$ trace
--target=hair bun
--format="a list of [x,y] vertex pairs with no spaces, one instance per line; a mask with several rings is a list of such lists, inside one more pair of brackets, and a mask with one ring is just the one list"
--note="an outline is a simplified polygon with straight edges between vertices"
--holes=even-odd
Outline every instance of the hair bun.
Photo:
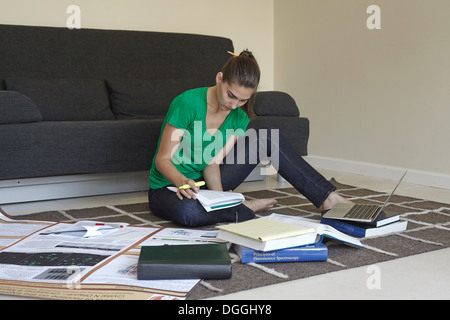
[[253,54],[252,53],[252,52],[247,49],[246,49],[242,51],[239,56],[245,56],[250,58],[254,58]]

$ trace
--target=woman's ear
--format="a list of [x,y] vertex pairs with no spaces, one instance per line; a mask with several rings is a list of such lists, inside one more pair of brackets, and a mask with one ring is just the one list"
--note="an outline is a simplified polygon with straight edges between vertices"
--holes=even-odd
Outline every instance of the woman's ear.
[[223,74],[224,73],[220,72],[216,75],[216,83],[218,83],[222,82],[223,78]]

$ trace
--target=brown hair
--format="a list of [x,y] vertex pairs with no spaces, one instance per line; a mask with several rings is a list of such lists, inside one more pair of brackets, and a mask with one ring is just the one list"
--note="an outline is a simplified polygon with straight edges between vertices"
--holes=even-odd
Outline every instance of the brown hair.
[[247,103],[243,106],[241,108],[246,112],[250,119],[254,118],[255,115],[253,109],[256,96],[256,92],[260,81],[260,68],[255,58],[252,53],[247,49],[242,51],[239,56],[236,56],[229,59],[222,69],[223,76],[222,80],[229,83],[236,82],[241,86],[254,89],[255,91]]

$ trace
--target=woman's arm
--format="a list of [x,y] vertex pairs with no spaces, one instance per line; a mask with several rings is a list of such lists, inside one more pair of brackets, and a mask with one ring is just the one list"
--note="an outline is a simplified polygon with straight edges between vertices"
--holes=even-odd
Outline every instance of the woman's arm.
[[210,163],[203,171],[203,177],[207,186],[209,190],[223,191],[221,180],[220,169],[220,165],[215,163]]
[[155,161],[156,168],[162,175],[174,185],[178,187],[188,184],[192,187],[192,189],[182,190],[178,190],[177,195],[179,199],[183,199],[183,196],[190,198],[196,199],[195,194],[199,190],[194,181],[186,177],[178,171],[172,162],[172,158],[178,148],[182,137],[185,131],[175,127],[167,123],[162,134],[158,152]]
[[208,165],[203,171],[203,176],[207,185],[208,189],[212,190],[223,191],[223,189],[220,172],[220,164],[227,154],[231,151],[235,144],[237,140],[237,136],[230,136],[225,145],[222,149],[211,161]]

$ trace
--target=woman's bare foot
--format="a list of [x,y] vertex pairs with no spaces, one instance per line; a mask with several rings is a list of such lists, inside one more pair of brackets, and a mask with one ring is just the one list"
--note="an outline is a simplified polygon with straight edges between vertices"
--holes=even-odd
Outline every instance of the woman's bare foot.
[[265,198],[265,199],[246,200],[243,204],[247,206],[249,208],[256,213],[257,212],[263,211],[271,208],[275,206],[277,203],[276,199]]
[[332,192],[319,209],[322,211],[326,211],[331,209],[332,208],[338,203],[353,203],[353,202],[341,196],[334,192]]

